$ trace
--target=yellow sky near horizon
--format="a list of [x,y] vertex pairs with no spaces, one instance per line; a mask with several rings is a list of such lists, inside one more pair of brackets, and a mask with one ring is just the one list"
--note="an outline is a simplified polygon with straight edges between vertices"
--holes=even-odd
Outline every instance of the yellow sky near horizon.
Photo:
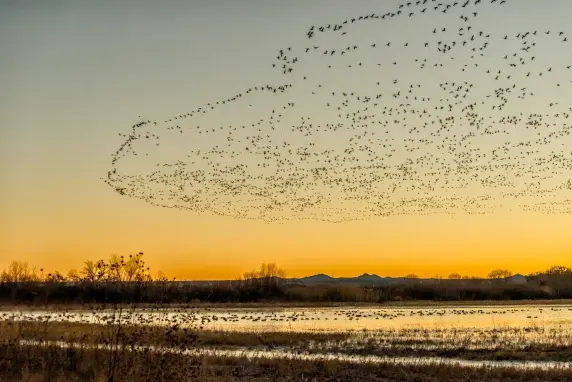
[[[264,262],[274,262],[286,270],[288,277],[300,277],[318,273],[325,273],[335,277],[354,276],[364,273],[374,273],[384,276],[401,276],[412,272],[422,277],[445,276],[455,271],[464,275],[485,276],[492,268],[503,268],[524,274],[545,269],[555,264],[571,266],[570,230],[571,218],[566,216],[545,216],[530,213],[499,216],[402,216],[366,221],[335,224],[309,221],[269,224],[253,221],[235,221],[229,218],[205,217],[184,218],[184,212],[157,209],[132,200],[131,213],[121,218],[109,212],[94,214],[88,222],[74,225],[83,215],[80,211],[63,214],[59,221],[45,222],[37,221],[38,227],[34,227],[33,218],[14,221],[7,229],[14,231],[9,240],[0,240],[0,268],[15,259],[28,261],[40,269],[66,271],[71,268],[80,268],[84,260],[106,258],[112,253],[127,255],[141,250],[153,271],[161,270],[178,279],[232,279]],[[25,226],[35,233],[33,241],[25,236]],[[67,234],[62,237],[61,232],[65,229]]]

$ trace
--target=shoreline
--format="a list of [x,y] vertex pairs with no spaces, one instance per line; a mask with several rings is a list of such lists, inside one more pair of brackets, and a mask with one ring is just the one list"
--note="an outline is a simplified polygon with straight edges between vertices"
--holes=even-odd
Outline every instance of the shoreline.
[[[473,362],[503,361],[526,362],[569,362],[572,358],[572,345],[568,340],[566,345],[560,339],[554,343],[546,342],[553,336],[552,332],[539,332],[539,340],[527,343],[502,344],[498,343],[467,344],[464,340],[471,336],[471,331],[467,332],[464,339],[457,339],[456,342],[442,343],[439,338],[427,338],[423,337],[411,338],[406,334],[395,331],[388,330],[377,337],[371,333],[334,332],[330,333],[306,332],[230,332],[192,328],[188,329],[178,329],[167,327],[142,327],[130,324],[122,326],[121,340],[117,343],[122,347],[142,346],[162,348],[176,347],[183,345],[189,349],[209,351],[244,351],[274,354],[282,352],[302,353],[312,357],[328,354],[341,358],[350,357],[370,357],[449,358]],[[0,343],[13,343],[13,341],[28,341],[47,344],[51,342],[81,343],[87,346],[99,346],[108,343],[115,336],[117,328],[102,324],[47,322],[16,322],[0,321]],[[512,329],[496,330],[496,334],[510,333]]]
[[[219,310],[248,309],[291,309],[304,308],[313,309],[336,308],[377,309],[389,308],[394,309],[425,308],[485,307],[506,306],[572,306],[572,299],[555,299],[553,300],[476,300],[454,301],[433,301],[425,300],[397,301],[378,303],[327,303],[272,301],[264,302],[226,303],[195,302],[186,304],[178,303],[155,304],[151,303],[125,304],[121,305],[125,310],[164,309],[196,309]],[[83,304],[79,303],[43,304],[26,304],[0,303],[0,311],[31,311],[54,310],[73,310],[77,311],[90,310],[112,309],[117,308],[121,304]]]
[[225,381],[235,380],[262,381],[272,380],[281,382],[298,380],[315,381],[406,381],[448,382],[473,381],[564,381],[572,379],[572,370],[568,367],[556,367],[549,369],[519,368],[520,364],[488,364],[481,366],[474,363],[458,362],[448,363],[390,362],[369,362],[367,358],[358,362],[346,362],[326,357],[305,359],[295,356],[284,358],[249,357],[246,353],[220,354],[183,354],[171,352],[159,352],[131,350],[122,348],[115,352],[99,348],[43,346],[14,345],[0,345],[0,356],[7,356],[0,378],[4,380],[44,380],[48,374],[51,380],[60,381],[109,380],[112,374],[116,380]]
[[[484,330],[455,330],[449,336],[439,330],[433,336],[430,329],[389,329],[374,333],[348,332],[321,333],[317,332],[266,332],[250,331],[234,332],[180,326],[175,320],[165,326],[146,326],[135,323],[120,325],[107,323],[71,323],[55,321],[16,321],[8,319],[0,322],[0,358],[5,357],[4,374],[0,373],[0,379],[20,380],[23,371],[35,370],[40,375],[57,370],[64,380],[94,380],[91,376],[103,370],[114,354],[121,363],[122,380],[133,380],[135,374],[139,380],[148,380],[154,369],[162,370],[156,380],[165,380],[164,370],[171,370],[168,380],[197,380],[192,370],[209,365],[200,373],[212,373],[207,380],[213,380],[225,373],[221,381],[231,380],[237,373],[248,369],[247,380],[262,380],[280,369],[280,375],[287,374],[286,380],[303,380],[311,373],[318,381],[339,380],[343,372],[346,381],[363,380],[403,380],[401,373],[418,376],[413,380],[445,382],[467,380],[477,381],[510,380],[517,381],[572,380],[572,343],[569,331],[539,327],[514,328],[510,326]],[[516,341],[507,341],[508,336],[515,336]]]
[[[572,370],[572,363],[569,359],[556,361],[552,360],[542,360],[476,359],[449,357],[445,357],[438,355],[431,356],[414,354],[406,356],[393,355],[361,354],[321,352],[305,352],[282,349],[270,351],[265,351],[258,349],[241,348],[229,349],[201,347],[188,348],[170,347],[155,347],[151,345],[127,345],[123,350],[133,352],[141,352],[145,351],[162,352],[187,356],[213,356],[233,358],[243,358],[252,359],[261,358],[281,360],[286,359],[316,362],[327,360],[343,363],[356,364],[392,364],[406,366],[414,365],[431,366],[449,365],[464,368],[480,368],[484,367],[494,369],[541,370],[547,371],[554,370]],[[17,345],[24,346],[71,348],[108,350],[113,350],[113,345],[105,344],[88,344],[80,342],[24,340],[18,342]]]

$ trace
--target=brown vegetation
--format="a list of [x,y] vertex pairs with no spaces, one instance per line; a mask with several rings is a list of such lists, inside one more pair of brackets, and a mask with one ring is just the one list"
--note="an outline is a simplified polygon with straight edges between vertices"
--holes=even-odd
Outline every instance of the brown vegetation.
[[[449,337],[446,346],[432,338],[429,330],[420,332],[387,329],[377,331],[374,335],[370,333],[334,332],[301,332],[283,331],[267,332],[245,331],[201,330],[195,327],[182,327],[175,324],[168,326],[152,326],[129,324],[122,327],[119,340],[120,347],[149,346],[163,348],[174,348],[189,347],[202,348],[263,350],[284,349],[307,353],[321,354],[326,351],[338,354],[347,354],[410,357],[453,357],[457,359],[478,360],[547,361],[569,361],[572,357],[572,346],[569,332],[556,333],[540,328],[524,327],[518,335],[534,333],[540,342],[534,343],[505,343],[500,349],[494,339],[500,335],[514,335],[515,328],[500,328],[492,330],[468,330]],[[108,325],[80,322],[12,321],[0,321],[0,343],[14,343],[24,340],[48,342],[63,341],[67,343],[98,344],[110,344],[113,337],[113,326]],[[480,337],[479,348],[468,347],[466,342],[472,333],[478,333]]]
[[493,279],[501,279],[510,277],[514,274],[512,272],[506,269],[497,269],[493,270],[488,274],[488,278]]
[[[171,325],[166,327],[124,326],[119,337],[115,337],[116,325],[46,322],[25,322],[9,321],[0,323],[0,380],[106,381],[135,380],[158,380],[165,381],[202,380],[226,381],[237,380],[349,380],[452,381],[470,380],[477,381],[503,380],[522,381],[561,381],[570,380],[572,373],[571,369],[524,370],[513,367],[465,367],[443,364],[424,365],[423,363],[403,365],[389,363],[349,362],[343,359],[325,359],[316,344],[328,344],[328,352],[342,354],[418,357],[436,356],[481,360],[568,360],[572,353],[572,348],[546,344],[530,345],[524,348],[488,349],[472,350],[466,347],[464,338],[452,343],[452,348],[422,349],[418,340],[407,340],[398,333],[386,332],[379,337],[385,343],[390,337],[392,346],[385,346],[366,336],[354,346],[348,346],[349,333],[304,333],[276,332],[272,333],[203,331]],[[248,356],[247,350],[270,350],[276,347],[296,351],[301,357],[268,359]],[[245,349],[232,356],[184,353],[188,349],[209,348]],[[59,346],[52,341],[81,344],[75,347]],[[302,354],[316,354],[318,359],[304,360]],[[421,333],[419,339],[430,344],[429,337]],[[25,340],[41,341],[44,345],[25,343]],[[94,348],[95,344],[103,344],[107,348]]]
[[[413,274],[390,284],[338,284],[306,285],[299,283],[289,283],[284,271],[274,264],[264,264],[257,270],[246,273],[236,280],[213,282],[182,282],[168,279],[160,273],[152,278],[150,270],[145,264],[142,252],[127,257],[112,255],[108,261],[86,261],[82,269],[69,271],[65,277],[59,272],[44,274],[42,268],[38,271],[24,262],[13,261],[9,267],[0,273],[0,302],[7,304],[109,304],[130,303],[145,304],[168,303],[196,303],[200,302],[223,303],[273,302],[294,303],[380,303],[396,301],[438,301],[513,300],[566,299],[572,298],[572,269],[558,266],[527,276],[527,283],[523,285],[480,279],[472,279],[456,274],[449,275],[449,279],[420,279]],[[502,279],[511,273],[506,270],[493,270],[489,276],[493,279]]]
[[320,361],[297,359],[273,359],[238,357],[200,356],[190,356],[173,353],[137,352],[123,351],[114,375],[111,379],[105,366],[109,357],[108,351],[99,349],[79,348],[67,349],[50,346],[19,347],[14,345],[0,345],[0,380],[19,381],[111,381],[115,380],[146,381],[234,381],[238,380],[249,381],[419,381],[429,382],[470,381],[569,381],[572,376],[569,370],[519,370],[515,368],[491,368],[487,367],[469,368],[453,365],[411,365],[405,366],[393,364],[352,364],[342,361],[324,359]]
[[[418,357],[436,356],[483,360],[562,360],[572,356],[572,348],[567,345],[538,344],[525,349],[513,348],[470,349],[462,341],[447,348],[419,348],[420,344],[386,332],[381,343],[364,337],[363,341],[348,347],[350,333],[234,332],[203,330],[200,326],[183,325],[179,322],[165,322],[163,326],[150,326],[135,324],[121,318],[124,313],[133,314],[135,305],[145,304],[155,310],[176,304],[188,312],[189,303],[204,302],[231,303],[268,301],[298,303],[371,303],[421,301],[499,300],[567,296],[572,272],[561,266],[529,277],[528,285],[512,285],[481,280],[452,279],[448,280],[424,280],[411,278],[408,282],[382,286],[368,285],[289,285],[284,278],[284,272],[274,264],[268,264],[233,281],[213,283],[179,282],[162,277],[152,277],[144,262],[142,252],[128,257],[112,256],[109,261],[86,262],[82,270],[69,272],[65,277],[57,272],[45,275],[24,263],[15,262],[3,272],[0,284],[0,299],[6,303],[26,303],[32,305],[60,304],[66,307],[73,303],[112,307],[112,319],[104,323],[73,323],[41,321],[0,321],[0,380],[110,381],[123,380],[302,380],[413,380],[436,381],[473,380],[570,380],[571,370],[520,370],[513,368],[471,368],[443,365],[410,365],[355,363],[339,360],[270,359],[206,354],[179,354],[171,350],[228,349],[265,351],[279,349],[320,356],[326,350],[337,354]],[[53,341],[63,341],[66,346],[55,346]]]

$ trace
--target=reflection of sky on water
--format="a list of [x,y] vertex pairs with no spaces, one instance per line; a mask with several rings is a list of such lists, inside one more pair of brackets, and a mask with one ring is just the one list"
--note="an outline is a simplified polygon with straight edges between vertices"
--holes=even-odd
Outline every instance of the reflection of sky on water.
[[[284,350],[252,350],[244,348],[240,349],[215,349],[193,348],[189,349],[171,348],[156,348],[137,345],[133,347],[135,351],[168,351],[176,354],[197,355],[205,355],[227,357],[246,357],[252,359],[258,358],[275,359],[296,359],[314,361],[336,360],[351,363],[385,364],[412,365],[419,366],[423,365],[432,366],[447,365],[465,367],[512,368],[523,370],[566,370],[572,368],[572,362],[536,361],[511,361],[489,360],[472,360],[438,357],[391,357],[371,355],[353,355],[334,353],[309,354]],[[52,342],[22,341],[21,344],[35,346],[48,344],[68,348],[76,347],[87,348],[109,349],[110,345],[88,345],[81,343]]]
[[[136,324],[150,324],[167,325],[177,323],[181,325],[199,325],[205,329],[243,331],[336,331],[363,331],[391,329],[396,330],[407,329],[504,328],[518,328],[538,326],[545,328],[553,328],[572,323],[572,306],[546,306],[499,306],[489,307],[421,308],[321,308],[253,309],[173,310],[156,311],[140,310],[124,314],[124,318],[129,322]],[[41,320],[104,323],[118,316],[110,311],[91,312],[87,311],[50,311],[30,311],[26,312],[7,312],[0,314],[0,318]]]

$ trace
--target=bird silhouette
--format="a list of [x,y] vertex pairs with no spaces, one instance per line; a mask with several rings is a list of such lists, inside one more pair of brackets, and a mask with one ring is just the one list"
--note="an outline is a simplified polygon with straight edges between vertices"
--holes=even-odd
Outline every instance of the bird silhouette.
[[[488,31],[478,21],[485,14],[519,4],[515,1],[423,1],[405,2],[388,12],[357,15],[323,25],[313,25],[301,34],[304,38],[302,44],[279,49],[271,64],[280,85],[258,84],[234,95],[167,118],[138,120],[123,137],[124,141],[112,155],[111,168],[103,180],[120,195],[138,199],[155,206],[246,219],[276,222],[305,219],[341,222],[399,215],[457,214],[487,214],[506,209],[556,214],[572,214],[572,155],[570,151],[572,107],[566,102],[572,83],[572,64],[557,64],[541,47],[551,46],[564,52],[571,52],[565,31],[538,33],[534,27],[517,33]],[[407,26],[423,25],[417,36],[395,35],[389,42],[383,28],[398,18]],[[362,36],[380,36],[364,42]],[[433,16],[439,21],[427,27]]]

